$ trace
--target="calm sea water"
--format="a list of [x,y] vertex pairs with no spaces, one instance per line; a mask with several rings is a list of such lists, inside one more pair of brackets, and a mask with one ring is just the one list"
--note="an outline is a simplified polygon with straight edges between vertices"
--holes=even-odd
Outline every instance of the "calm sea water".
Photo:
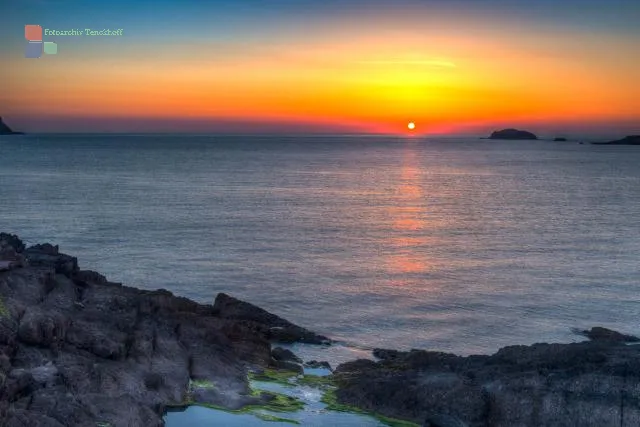
[[507,344],[578,340],[569,329],[600,325],[638,334],[640,313],[640,147],[608,147],[570,143],[364,137],[128,136],[36,135],[0,137],[0,229],[20,234],[29,244],[46,241],[60,244],[62,250],[80,257],[81,267],[101,271],[112,280],[146,288],[162,288],[210,304],[218,292],[226,292],[259,305],[307,327],[360,347],[425,348],[463,353],[490,353]]

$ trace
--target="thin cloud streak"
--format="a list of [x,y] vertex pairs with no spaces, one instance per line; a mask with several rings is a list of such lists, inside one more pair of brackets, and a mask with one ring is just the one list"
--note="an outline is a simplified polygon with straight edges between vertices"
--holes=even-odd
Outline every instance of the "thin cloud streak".
[[356,63],[360,64],[377,65],[410,65],[425,66],[441,68],[457,68],[456,64],[450,61],[430,60],[373,60],[369,61],[357,61]]

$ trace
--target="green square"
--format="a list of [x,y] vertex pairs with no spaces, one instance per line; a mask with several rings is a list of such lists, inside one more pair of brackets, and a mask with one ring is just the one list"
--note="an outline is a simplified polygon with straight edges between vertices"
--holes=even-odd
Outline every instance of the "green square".
[[54,42],[44,42],[44,53],[47,54],[57,54],[57,44]]

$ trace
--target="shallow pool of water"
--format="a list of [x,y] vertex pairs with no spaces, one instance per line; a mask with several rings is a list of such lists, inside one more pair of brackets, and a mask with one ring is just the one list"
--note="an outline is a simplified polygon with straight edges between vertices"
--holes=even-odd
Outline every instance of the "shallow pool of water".
[[[273,392],[297,398],[305,404],[304,408],[295,412],[285,413],[262,410],[257,410],[251,413],[234,413],[198,406],[191,406],[182,411],[168,412],[165,417],[165,427],[181,427],[185,426],[198,427],[240,426],[244,427],[263,426],[290,426],[294,424],[306,426],[382,427],[387,425],[371,416],[355,413],[343,412],[328,410],[326,404],[321,401],[324,392],[317,387],[296,384],[286,385],[273,382],[251,381],[251,388],[259,390]],[[312,372],[321,375],[326,375],[330,371],[321,369],[305,370],[306,375]],[[270,420],[260,419],[266,417],[274,417]],[[288,421],[278,421],[284,418]]]

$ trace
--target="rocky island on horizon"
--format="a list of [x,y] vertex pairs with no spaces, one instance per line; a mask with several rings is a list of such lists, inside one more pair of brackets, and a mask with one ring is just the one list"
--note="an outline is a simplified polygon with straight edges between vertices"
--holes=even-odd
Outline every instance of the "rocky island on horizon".
[[0,117],[0,135],[22,135],[25,133],[21,132],[16,132],[12,130],[9,126],[4,123],[2,117]]
[[[298,342],[327,345],[331,340],[227,294],[218,294],[213,305],[200,304],[165,290],[147,291],[112,283],[99,273],[80,269],[76,258],[59,252],[58,246],[44,244],[27,247],[17,236],[0,232],[0,425],[10,427],[33,425],[52,427],[73,426],[163,426],[163,415],[168,408],[198,405],[231,410],[260,406],[284,412],[300,410],[303,405],[294,398],[250,389],[248,373],[272,370],[299,376],[303,362],[288,350],[272,348],[272,344]],[[464,356],[424,350],[401,351],[376,349],[373,354],[377,360],[357,360],[342,364],[323,382],[305,375],[306,383],[322,383],[327,410],[378,414],[380,420],[391,426],[469,427],[538,427],[542,426],[623,427],[640,426],[640,345],[626,345],[639,339],[602,328],[582,332],[590,341],[568,344],[542,344],[506,347],[491,355]]]
[[513,140],[537,140],[538,138],[536,135],[530,132],[511,128],[492,132],[488,139]]

